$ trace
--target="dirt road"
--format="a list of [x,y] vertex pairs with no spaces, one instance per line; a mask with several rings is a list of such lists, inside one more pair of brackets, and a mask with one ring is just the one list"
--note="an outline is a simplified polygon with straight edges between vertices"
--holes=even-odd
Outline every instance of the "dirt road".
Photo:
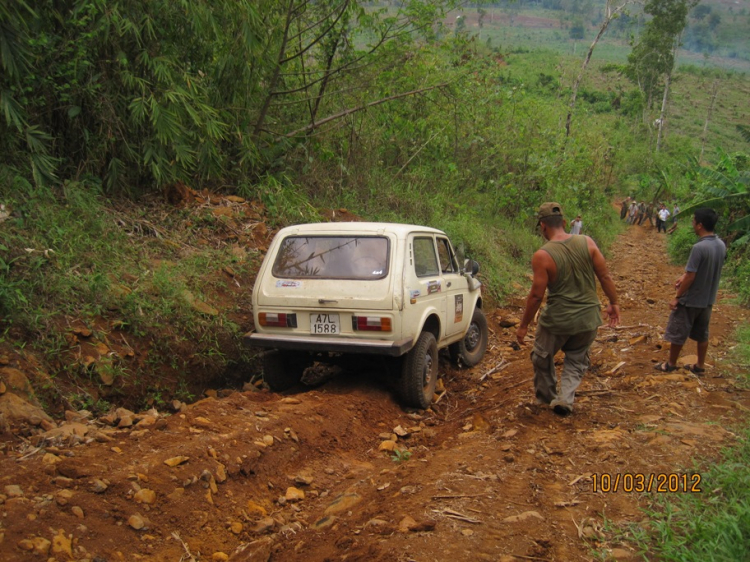
[[652,366],[667,357],[660,340],[679,267],[665,265],[665,238],[651,228],[632,227],[616,242],[609,259],[621,297],[624,324],[618,329],[602,328],[592,351],[592,368],[583,381],[573,415],[563,419],[534,403],[528,349],[513,350],[514,328],[500,328],[500,321],[521,315],[521,301],[488,314],[492,333],[487,358],[476,368],[462,372],[440,359],[445,391],[429,411],[405,412],[366,364],[358,376],[339,376],[316,387],[287,393],[239,392],[195,403],[178,414],[120,412],[107,420],[71,419],[58,428],[60,435],[41,441],[6,435],[0,453],[0,555],[1,560],[176,561],[198,560],[355,561],[591,560],[598,551],[620,560],[639,560],[628,544],[615,543],[603,522],[621,524],[640,520],[649,495],[638,490],[649,486],[664,493],[713,493],[700,471],[733,441],[732,426],[749,412],[750,394],[735,388],[726,356],[736,324],[747,320],[747,311],[734,306],[724,292],[715,308],[708,371],[700,378],[685,370],[660,375]]

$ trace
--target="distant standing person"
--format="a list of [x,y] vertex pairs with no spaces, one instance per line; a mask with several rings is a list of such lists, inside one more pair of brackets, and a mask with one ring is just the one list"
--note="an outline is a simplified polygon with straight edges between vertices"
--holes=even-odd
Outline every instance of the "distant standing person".
[[646,220],[648,220],[650,226],[654,227],[653,217],[654,211],[654,207],[653,203],[648,203],[646,208],[645,219]]
[[656,224],[657,226],[657,234],[662,230],[666,233],[666,222],[670,214],[669,210],[668,210],[664,204],[661,204],[657,216]]
[[[615,285],[608,271],[604,257],[594,241],[588,236],[574,236],[566,233],[562,209],[558,203],[550,202],[541,205],[537,217],[537,224],[546,243],[532,255],[533,280],[522,319],[516,331],[517,342],[524,346],[529,325],[539,309],[548,291],[547,304],[539,318],[531,358],[534,370],[534,386],[538,402],[550,405],[556,414],[564,416],[572,412],[575,393],[590,363],[588,351],[595,338],[602,319],[596,285],[597,278],[610,302],[606,309],[610,327],[619,324],[620,316]],[[558,393],[554,357],[561,348],[565,355]]]
[[623,220],[625,219],[628,213],[629,205],[631,197],[627,197],[622,201],[621,206],[620,218]]
[[669,359],[655,366],[660,372],[671,372],[677,368],[677,361],[687,338],[697,341],[697,363],[684,367],[696,374],[705,373],[705,361],[708,349],[709,329],[712,307],[715,302],[722,269],[726,255],[725,243],[713,233],[718,218],[715,210],[708,208],[702,208],[695,211],[692,224],[695,233],[700,239],[693,245],[684,273],[675,283],[676,293],[674,298],[670,303],[671,312],[664,337],[670,344]]
[[582,227],[582,223],[581,216],[577,215],[575,219],[571,222],[570,232],[568,232],[572,235],[579,235],[581,232]]
[[634,199],[629,208],[628,217],[628,223],[632,225],[635,221],[638,209],[638,203]]
[[641,201],[638,206],[637,218],[636,223],[640,226],[644,218],[646,209],[646,205],[645,201]]

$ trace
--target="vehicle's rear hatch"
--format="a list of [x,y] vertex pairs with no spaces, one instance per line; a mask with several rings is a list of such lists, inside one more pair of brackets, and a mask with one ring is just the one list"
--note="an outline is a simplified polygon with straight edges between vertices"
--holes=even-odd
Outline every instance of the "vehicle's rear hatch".
[[392,242],[387,236],[377,235],[364,236],[348,234],[303,236],[295,234],[284,238],[276,251],[271,267],[256,294],[258,307],[277,307],[297,309],[334,310],[391,310],[393,306],[393,282],[390,274],[392,255],[394,250]]

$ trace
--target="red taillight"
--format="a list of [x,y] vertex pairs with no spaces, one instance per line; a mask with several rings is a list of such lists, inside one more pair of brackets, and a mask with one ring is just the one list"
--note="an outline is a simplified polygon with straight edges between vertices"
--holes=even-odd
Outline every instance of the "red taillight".
[[269,327],[297,327],[296,314],[278,313],[268,313],[262,312],[258,314],[258,321],[260,326]]
[[354,330],[361,331],[382,331],[389,332],[392,330],[391,319],[387,317],[356,317],[352,317],[352,326]]

